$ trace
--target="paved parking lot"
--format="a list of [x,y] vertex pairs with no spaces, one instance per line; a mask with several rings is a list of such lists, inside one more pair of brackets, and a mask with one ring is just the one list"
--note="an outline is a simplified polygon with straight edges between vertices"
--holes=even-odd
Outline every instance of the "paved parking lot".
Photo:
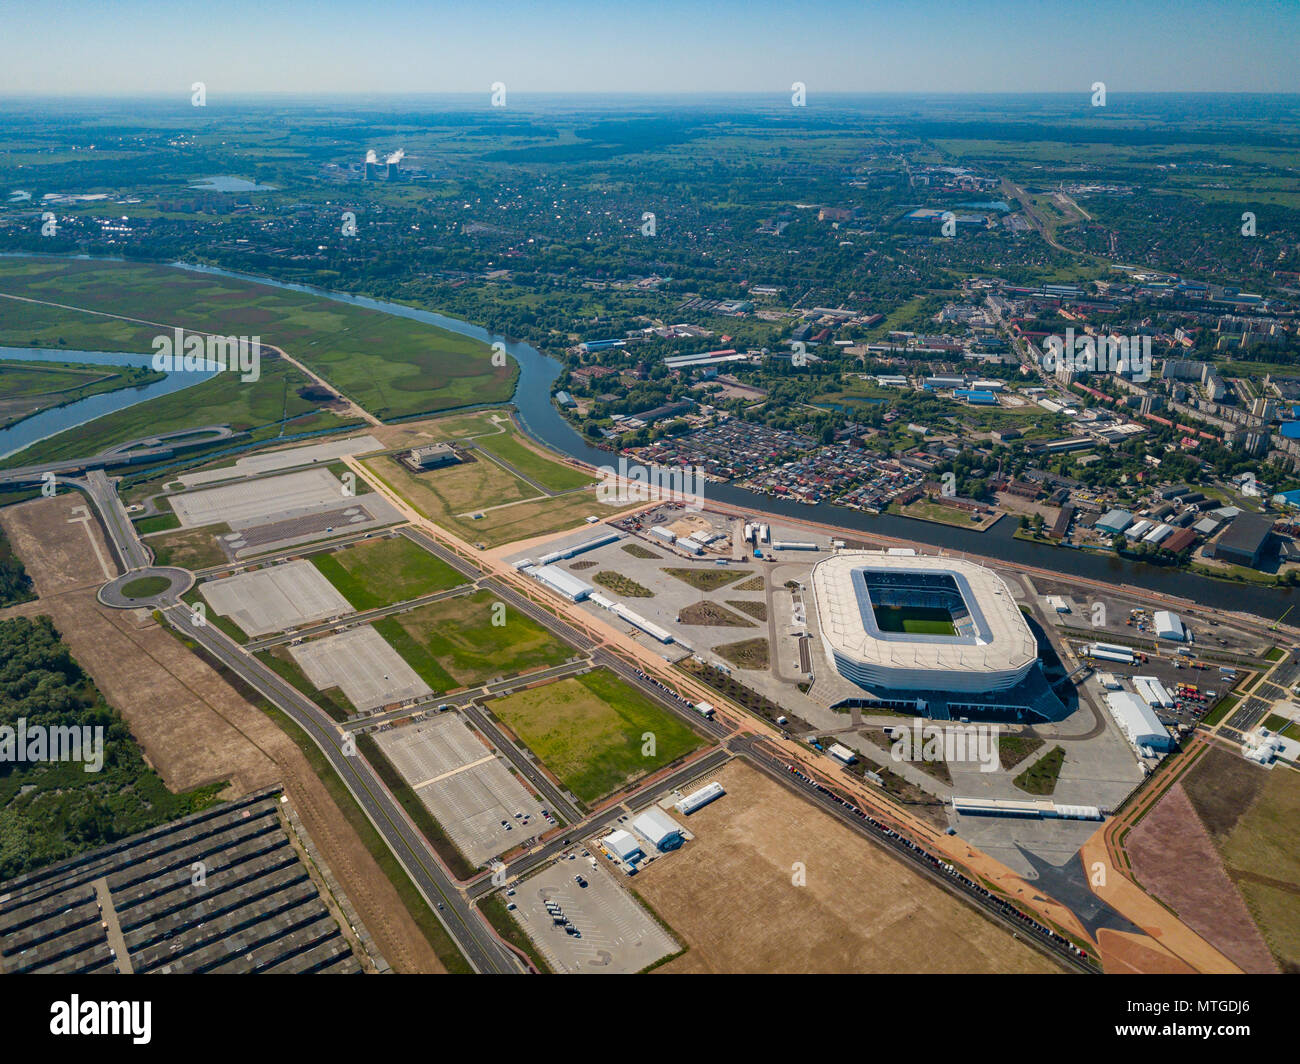
[[369,434],[256,454],[240,458],[230,466],[180,475],[177,479],[187,487],[195,487],[225,480],[320,462],[327,463],[345,455],[360,454],[383,449],[383,445]]
[[336,502],[343,497],[343,483],[325,468],[315,468],[293,473],[205,489],[172,496],[169,500],[183,527],[195,527],[221,522],[233,523],[267,518],[289,511]]
[[454,712],[448,712],[402,728],[372,733],[384,753],[408,782],[459,849],[471,862],[481,865],[553,827],[542,815],[542,806],[510,770]]
[[[578,847],[572,860],[562,859],[515,886],[516,895],[504,899],[517,905],[513,914],[556,973],[621,974],[637,972],[682,948],[597,860],[596,868]],[[580,931],[581,937],[572,936],[554,922],[545,905],[548,900],[559,904],[565,917]],[[588,885],[580,888],[574,877],[580,873]]]
[[300,560],[224,578],[199,585],[201,594],[215,612],[232,620],[249,636],[259,636],[281,631],[309,622],[339,616],[353,611],[351,605],[310,562]]
[[321,690],[337,686],[360,712],[430,694],[432,690],[392,647],[369,624],[288,648],[289,652],[313,684]]

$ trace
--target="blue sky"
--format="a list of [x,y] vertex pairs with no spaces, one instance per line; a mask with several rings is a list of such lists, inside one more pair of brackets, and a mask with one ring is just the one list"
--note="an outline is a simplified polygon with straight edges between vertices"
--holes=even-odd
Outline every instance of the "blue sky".
[[351,0],[143,0],[0,0],[1,94],[189,94],[190,83],[202,80],[213,93],[486,93],[493,82],[504,81],[511,92],[787,92],[796,79],[815,92],[1073,92],[1103,80],[1110,91],[1300,92],[1300,2],[1293,0],[1181,0],[977,3],[840,0],[775,3],[762,0],[527,1],[523,0]]

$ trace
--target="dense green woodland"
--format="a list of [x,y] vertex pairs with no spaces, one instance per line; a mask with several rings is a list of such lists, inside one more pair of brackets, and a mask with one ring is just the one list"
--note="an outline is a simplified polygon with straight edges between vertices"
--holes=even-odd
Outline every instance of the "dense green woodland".
[[36,597],[31,580],[21,562],[14,554],[4,532],[0,529],[0,607],[31,600]]

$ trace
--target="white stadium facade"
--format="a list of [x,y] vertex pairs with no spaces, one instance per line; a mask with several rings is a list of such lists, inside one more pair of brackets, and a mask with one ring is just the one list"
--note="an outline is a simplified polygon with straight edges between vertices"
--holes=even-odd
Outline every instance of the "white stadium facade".
[[[867,692],[946,692],[960,697],[1008,691],[1024,681],[1038,661],[1037,641],[1008,587],[996,573],[972,562],[948,557],[890,555],[874,551],[842,551],[814,566],[811,581],[822,643],[827,657],[839,676]],[[939,619],[928,624],[897,625],[898,630],[882,628],[877,611],[920,614]]]

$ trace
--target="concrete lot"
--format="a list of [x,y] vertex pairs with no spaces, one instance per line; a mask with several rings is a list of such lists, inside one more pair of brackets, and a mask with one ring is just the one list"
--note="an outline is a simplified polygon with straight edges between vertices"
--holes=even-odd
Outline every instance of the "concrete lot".
[[430,694],[432,690],[382,637],[369,624],[295,646],[290,646],[289,652],[313,684],[323,690],[337,685],[360,712]]
[[361,454],[383,449],[383,445],[369,434],[325,442],[294,447],[247,456],[239,459],[230,466],[180,475],[177,479],[187,487],[196,487],[226,480],[317,463],[327,463],[345,455]]
[[284,564],[237,575],[202,584],[199,591],[215,612],[231,619],[250,636],[260,636],[310,622],[343,615],[352,611],[350,604],[310,562],[299,560]]
[[541,813],[542,807],[500,758],[489,749],[458,715],[449,712],[399,729],[382,730],[372,734],[388,758],[409,783],[463,854],[471,861],[479,865],[522,844],[551,827]]
[[[516,896],[503,899],[518,905],[513,914],[556,973],[619,974],[638,972],[661,958],[678,951],[680,947],[599,862],[595,865],[576,848],[573,861],[563,858],[516,886]],[[581,932],[581,937],[572,936],[553,921],[544,904],[549,900],[557,903],[571,923]],[[574,877],[580,873],[588,885],[580,888]]]
[[194,527],[221,522],[231,523],[268,518],[302,508],[335,502],[344,497],[342,483],[325,468],[314,468],[284,475],[204,489],[170,497],[170,501],[183,527]]
[[330,536],[361,531],[400,521],[402,517],[394,507],[379,495],[370,493],[351,498],[344,498],[276,515],[272,520],[241,521],[232,523],[233,532],[222,537],[222,545],[234,558],[256,553],[265,553],[309,542]]

